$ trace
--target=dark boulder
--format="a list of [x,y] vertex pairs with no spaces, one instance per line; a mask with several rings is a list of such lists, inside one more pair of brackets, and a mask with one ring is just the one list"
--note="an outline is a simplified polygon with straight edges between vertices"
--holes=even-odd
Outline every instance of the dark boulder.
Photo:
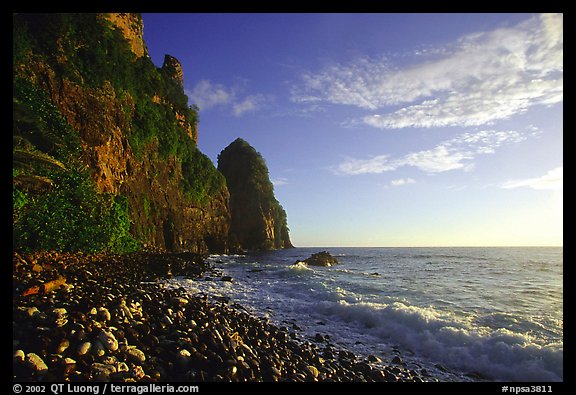
[[302,262],[308,265],[313,266],[323,266],[328,267],[333,265],[338,264],[338,260],[327,251],[323,251],[314,254],[309,257],[303,261],[298,261],[294,263],[297,264]]

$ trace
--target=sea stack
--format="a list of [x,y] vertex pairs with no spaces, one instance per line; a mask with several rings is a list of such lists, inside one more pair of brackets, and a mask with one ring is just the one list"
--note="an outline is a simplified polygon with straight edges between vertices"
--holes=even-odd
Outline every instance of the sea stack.
[[285,211],[275,197],[273,185],[269,178],[268,169],[262,155],[243,139],[238,138],[222,151],[218,157],[218,170],[224,175],[230,195],[231,231],[231,241],[236,243],[240,249],[249,250],[268,250],[289,248],[293,247],[290,240]]

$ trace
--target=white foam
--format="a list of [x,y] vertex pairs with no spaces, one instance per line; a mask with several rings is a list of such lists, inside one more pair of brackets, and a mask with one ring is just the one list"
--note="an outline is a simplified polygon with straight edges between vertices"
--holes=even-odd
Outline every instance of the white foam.
[[553,345],[544,346],[534,343],[529,334],[516,333],[503,328],[494,330],[487,327],[475,327],[471,325],[472,319],[459,317],[430,307],[426,308],[417,307],[398,302],[387,305],[361,302],[355,304],[342,300],[338,302],[320,302],[317,307],[334,320],[340,320],[372,335],[381,341],[400,345],[418,354],[464,371],[477,372],[496,380],[531,381],[562,381],[563,373],[562,365],[563,349]]
[[299,261],[295,263],[295,264],[287,266],[288,270],[305,271],[314,271],[313,269],[308,266],[305,262]]
[[[440,364],[460,373],[475,372],[494,380],[517,381],[561,381],[563,377],[563,364],[562,323],[548,324],[554,317],[541,316],[536,319],[504,306],[500,309],[491,307],[491,302],[476,310],[478,285],[475,281],[469,290],[465,287],[470,276],[465,274],[468,266],[459,267],[459,262],[449,264],[442,255],[441,264],[461,276],[456,299],[452,295],[454,287],[442,288],[446,293],[436,292],[439,288],[422,288],[414,282],[426,272],[426,281],[435,280],[426,270],[429,265],[414,266],[381,257],[370,263],[360,254],[352,260],[352,255],[347,255],[340,265],[328,270],[315,270],[302,262],[292,266],[296,256],[212,256],[213,264],[235,279],[234,285],[200,281],[198,286],[188,285],[191,290],[210,292],[231,297],[250,310],[260,314],[272,314],[274,319],[295,321],[309,336],[319,332],[330,334],[330,338],[353,347],[360,339],[366,353],[386,353],[393,346],[399,346],[405,361],[411,350],[415,355],[413,360],[428,368]],[[494,296],[499,289],[495,287],[490,294],[483,293],[480,297]],[[546,327],[559,328],[552,331],[537,326],[541,320]],[[492,268],[486,274],[496,275]],[[487,278],[480,275],[475,280]],[[382,275],[373,276],[376,271]]]

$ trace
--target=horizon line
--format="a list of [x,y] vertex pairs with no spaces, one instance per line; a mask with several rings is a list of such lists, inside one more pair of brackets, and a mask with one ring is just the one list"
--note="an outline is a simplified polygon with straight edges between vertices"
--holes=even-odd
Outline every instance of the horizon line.
[[436,245],[432,245],[396,246],[391,245],[387,246],[366,246],[344,245],[318,246],[307,245],[299,246],[294,245],[294,248],[563,248],[563,245],[486,245],[482,246],[476,245],[442,245],[440,246]]

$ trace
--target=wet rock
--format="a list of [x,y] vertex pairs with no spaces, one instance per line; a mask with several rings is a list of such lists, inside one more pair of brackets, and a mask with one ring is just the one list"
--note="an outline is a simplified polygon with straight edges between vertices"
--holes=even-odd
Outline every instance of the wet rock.
[[307,265],[314,266],[322,266],[329,267],[338,264],[338,260],[334,257],[327,251],[321,251],[323,252],[314,253],[308,258],[303,261],[297,261],[293,264],[298,264],[301,262]]
[[378,363],[382,362],[382,360],[376,356],[372,355],[369,355],[368,358],[368,362],[374,363]]

